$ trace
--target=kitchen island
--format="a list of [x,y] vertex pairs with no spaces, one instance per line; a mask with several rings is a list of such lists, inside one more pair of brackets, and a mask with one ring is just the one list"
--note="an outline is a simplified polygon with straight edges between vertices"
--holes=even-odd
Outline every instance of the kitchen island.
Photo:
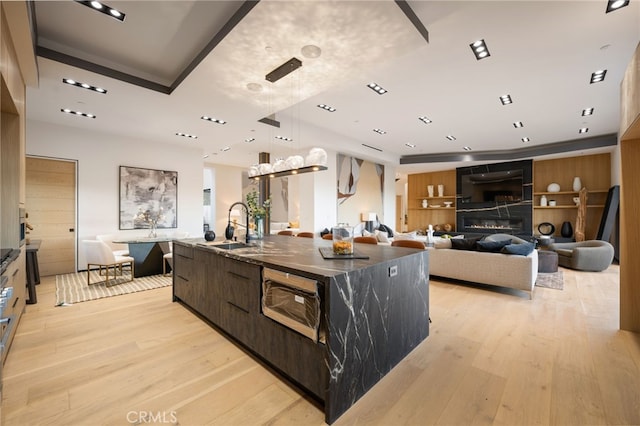
[[237,247],[196,239],[174,241],[173,297],[267,363],[323,405],[326,423],[332,423],[429,335],[428,251],[386,246],[355,244],[356,259],[325,259],[319,250],[332,247],[331,240],[270,236],[247,247],[241,244]]

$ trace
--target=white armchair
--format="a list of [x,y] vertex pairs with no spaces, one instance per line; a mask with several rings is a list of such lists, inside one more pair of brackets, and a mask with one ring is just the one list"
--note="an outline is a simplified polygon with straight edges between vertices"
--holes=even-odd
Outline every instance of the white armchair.
[[[113,280],[118,274],[123,275],[123,265],[130,265],[130,281],[134,280],[134,267],[135,261],[133,257],[125,256],[116,256],[111,249],[105,242],[98,240],[84,240],[83,243],[87,265],[87,285],[105,283],[108,287],[117,284],[117,282],[110,282],[110,270],[113,270]],[[100,275],[104,269],[106,276],[105,281],[91,284],[90,277],[91,268],[97,266]]]

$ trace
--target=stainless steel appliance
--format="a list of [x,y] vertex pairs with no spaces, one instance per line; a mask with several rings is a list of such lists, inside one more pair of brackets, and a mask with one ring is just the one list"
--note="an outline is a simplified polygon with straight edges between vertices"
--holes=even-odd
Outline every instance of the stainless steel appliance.
[[264,315],[285,326],[311,339],[315,342],[324,341],[324,334],[321,328],[321,300],[318,282],[311,279],[281,271],[268,268],[264,268],[262,286],[262,311]]
[[22,246],[26,243],[26,210],[23,208],[19,208],[19,245]]

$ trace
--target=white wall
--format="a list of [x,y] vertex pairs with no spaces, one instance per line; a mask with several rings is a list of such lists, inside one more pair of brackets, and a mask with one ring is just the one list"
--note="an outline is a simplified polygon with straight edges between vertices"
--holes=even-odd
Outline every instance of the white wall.
[[[145,230],[119,230],[119,166],[127,166],[174,171],[178,171],[178,229],[160,229],[159,232],[185,231],[198,236],[202,234],[203,176],[202,154],[200,150],[183,146],[151,143],[133,138],[128,138],[52,124],[34,121],[27,121],[26,155],[75,160],[78,164],[77,197],[77,214],[76,237],[78,241],[93,239],[99,234],[121,233],[128,236],[147,235]],[[78,267],[82,270],[85,263],[83,254],[78,251]]]

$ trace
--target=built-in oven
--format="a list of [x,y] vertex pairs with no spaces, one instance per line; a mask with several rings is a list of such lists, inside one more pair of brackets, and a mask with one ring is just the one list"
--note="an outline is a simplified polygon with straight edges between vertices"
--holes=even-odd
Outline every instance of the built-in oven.
[[27,229],[26,218],[26,210],[23,208],[19,208],[19,245],[22,246],[26,243],[26,233]]
[[322,304],[319,284],[316,280],[269,268],[264,268],[262,284],[262,313],[273,320],[311,339],[315,342],[324,342],[324,330],[322,326]]

